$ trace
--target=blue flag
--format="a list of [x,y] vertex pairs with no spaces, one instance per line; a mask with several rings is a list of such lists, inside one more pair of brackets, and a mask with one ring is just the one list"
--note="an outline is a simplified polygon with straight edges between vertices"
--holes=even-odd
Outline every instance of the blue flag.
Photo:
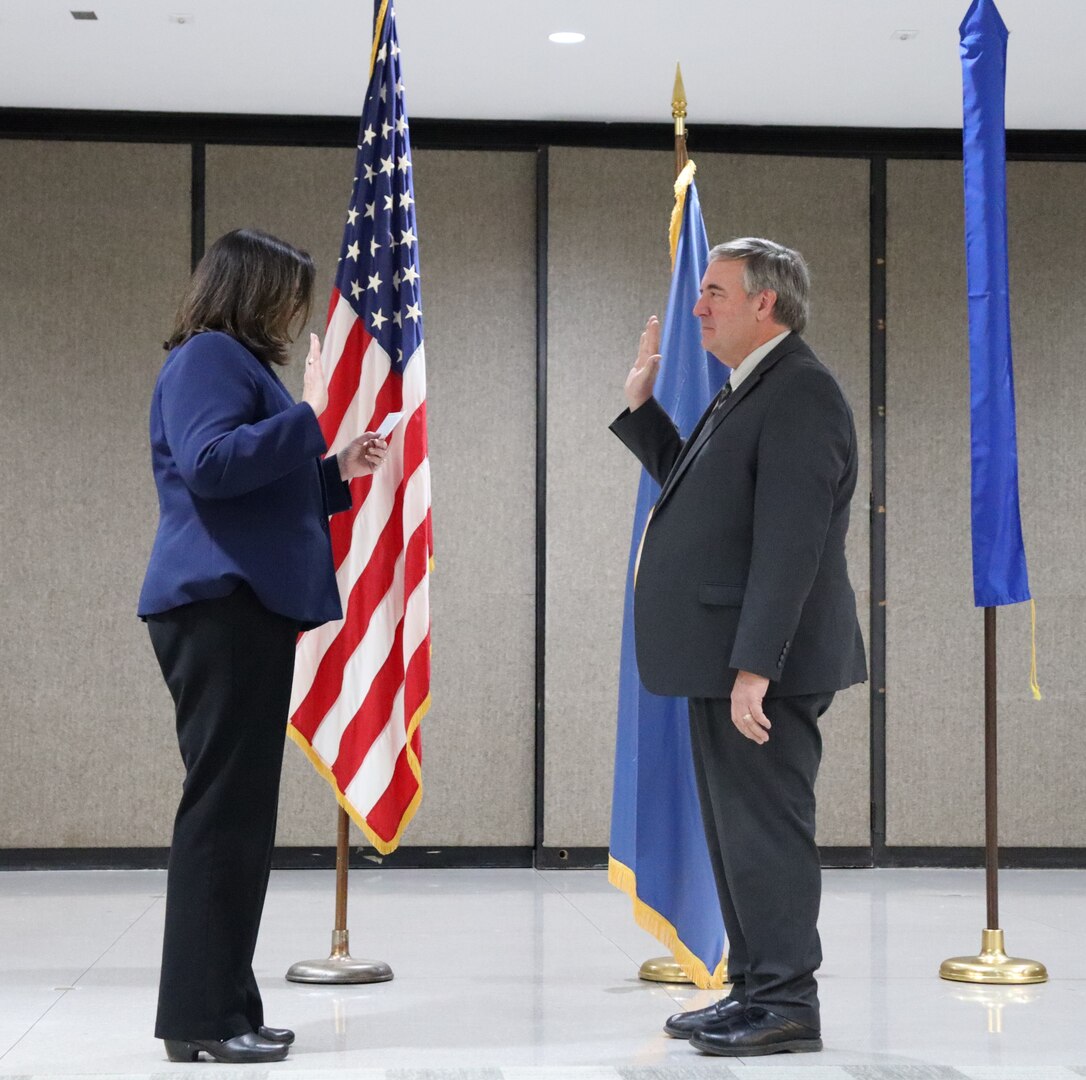
[[993,0],[974,0],[960,26],[963,81],[963,152],[970,347],[971,405],[972,545],[975,606],[981,607],[1004,605],[1030,599],[1019,507],[1017,445],[1010,327],[1006,187],[1005,119],[1004,113],[1007,31]]
[[[692,765],[687,700],[649,695],[640,682],[635,655],[633,597],[634,569],[640,542],[660,487],[642,470],[635,509],[627,577],[621,651],[617,737],[610,846],[609,881],[632,897],[636,921],[668,947],[698,987],[722,987],[726,979],[725,937],[719,902],[706,845]],[[727,377],[729,370],[701,348],[699,320],[692,314],[708,259],[708,245],[690,162],[675,185],[680,225],[676,242],[673,229],[673,272],[661,347],[662,361],[654,395],[686,438]]]

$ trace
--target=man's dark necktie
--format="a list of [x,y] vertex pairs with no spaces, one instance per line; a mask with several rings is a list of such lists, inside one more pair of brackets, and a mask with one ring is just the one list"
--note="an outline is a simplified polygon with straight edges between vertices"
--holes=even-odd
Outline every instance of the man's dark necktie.
[[729,379],[723,386],[719,392],[714,403],[712,412],[714,413],[722,407],[732,392],[732,386]]

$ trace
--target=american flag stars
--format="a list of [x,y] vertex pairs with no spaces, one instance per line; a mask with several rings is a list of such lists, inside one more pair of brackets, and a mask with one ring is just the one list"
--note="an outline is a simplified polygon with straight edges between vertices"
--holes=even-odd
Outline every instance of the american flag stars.
[[420,282],[417,260],[417,231],[415,223],[409,124],[404,107],[398,46],[383,44],[376,53],[374,71],[360,126],[357,175],[349,211],[336,286],[391,358],[411,358],[422,339]]

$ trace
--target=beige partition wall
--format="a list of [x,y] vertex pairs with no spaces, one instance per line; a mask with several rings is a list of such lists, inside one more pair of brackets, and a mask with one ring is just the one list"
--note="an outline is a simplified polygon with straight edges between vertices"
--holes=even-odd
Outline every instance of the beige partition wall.
[[[0,436],[1,701],[8,739],[0,765],[0,848],[165,846],[182,778],[169,701],[135,606],[157,514],[147,452],[147,405],[190,258],[190,152],[188,146],[15,141],[0,143],[0,360],[7,406]],[[428,373],[435,532],[433,709],[424,723],[424,800],[404,843],[414,846],[525,847],[534,841],[536,159],[532,153],[415,152]],[[594,848],[608,843],[622,599],[639,466],[609,432],[644,318],[665,308],[669,274],[666,240],[673,174],[671,153],[552,148],[549,154],[545,845]],[[889,166],[887,388],[887,842],[892,846],[975,846],[982,841],[982,625],[970,591],[967,337],[960,163],[892,161]],[[1000,609],[1001,842],[1014,846],[1086,846],[1086,790],[1077,773],[1085,751],[1083,648],[1086,566],[1081,556],[1086,403],[1077,247],[1086,164],[1013,162],[1009,170],[1013,315],[1024,531],[1038,613],[1037,645],[1044,702],[1029,699],[1029,606]],[[861,160],[698,154],[698,185],[710,240],[762,233],[802,249],[813,268],[812,346],[840,377],[855,411],[863,458],[848,550],[865,634],[868,603],[868,163]],[[208,146],[206,158],[207,238],[242,224],[264,227],[312,250],[319,268],[315,327],[321,328],[352,177],[353,150]],[[869,686],[843,692],[825,720],[819,841],[826,846],[868,845]],[[323,847],[334,842],[335,807],[326,786],[294,747],[288,747],[279,842]]]
[[189,147],[28,141],[0,143],[0,371],[3,375],[4,421],[0,428],[0,598],[0,703],[6,740],[0,760],[0,848],[144,846],[165,844],[176,803],[175,777],[179,758],[170,721],[170,706],[145,631],[134,612],[158,512],[147,451],[148,401],[163,354],[161,347],[190,267]]
[[[433,640],[432,709],[423,723],[423,802],[403,841],[407,845],[524,846],[533,838],[534,698],[535,330],[535,175],[533,154],[416,151],[413,156],[425,333],[436,568],[432,584]],[[310,250],[319,266],[314,329],[322,329],[350,192],[354,151],[298,148],[209,147],[207,155],[207,238],[244,224],[264,228]],[[336,807],[328,787],[294,746],[287,749],[278,838],[282,845],[327,845],[334,842]],[[299,366],[287,372],[288,386],[300,390]]]
[[[550,152],[548,264],[549,323],[547,457],[547,610],[545,842],[548,846],[600,846],[608,843],[620,635],[624,584],[639,466],[606,427],[623,406],[622,385],[646,317],[666,307],[669,273],[667,235],[674,161],[669,153],[556,149]],[[856,413],[864,474],[855,502],[848,555],[865,628],[868,599],[867,509],[868,431],[868,167],[866,162],[698,154],[698,187],[710,243],[738,235],[765,235],[800,248],[812,264],[814,303],[808,339],[842,381]],[[824,723],[826,745],[820,788],[820,841],[824,846],[869,844],[868,689],[859,686],[841,695]]]
[[640,467],[606,427],[623,407],[622,385],[645,320],[652,311],[663,315],[669,279],[666,227],[674,158],[668,153],[551,149],[549,153],[547,464],[546,727],[544,789],[544,844],[556,847],[604,846],[608,843],[621,620],[632,514]]
[[[958,162],[890,162],[889,175],[888,263],[887,692],[887,842],[892,845],[981,845],[983,841],[983,615],[973,607],[969,529],[969,379],[961,169]],[[1086,522],[1081,482],[1086,459],[1086,385],[1082,361],[1086,340],[1081,318],[1081,260],[1076,241],[1086,223],[1082,200],[1086,164],[1012,163],[1009,168],[1012,322],[1015,362],[1023,525],[1032,591],[1038,605],[1037,647],[1044,702],[1033,702],[1028,687],[1030,636],[1028,604],[999,608],[1000,840],[1010,846],[1086,846],[1086,793],[1080,766],[1086,753],[1084,641],[1086,573],[1081,540]]]

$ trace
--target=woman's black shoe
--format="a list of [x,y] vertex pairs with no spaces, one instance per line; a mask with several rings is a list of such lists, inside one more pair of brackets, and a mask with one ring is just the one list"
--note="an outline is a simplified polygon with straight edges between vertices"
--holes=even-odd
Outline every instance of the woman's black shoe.
[[164,1040],[168,1059],[172,1062],[196,1062],[202,1050],[215,1061],[225,1063],[264,1063],[283,1060],[288,1052],[288,1044],[271,1041],[254,1032],[249,1032],[226,1040]]
[[257,1028],[257,1034],[266,1041],[286,1045],[291,1045],[295,1040],[295,1035],[294,1031],[284,1028],[274,1028],[263,1025]]

